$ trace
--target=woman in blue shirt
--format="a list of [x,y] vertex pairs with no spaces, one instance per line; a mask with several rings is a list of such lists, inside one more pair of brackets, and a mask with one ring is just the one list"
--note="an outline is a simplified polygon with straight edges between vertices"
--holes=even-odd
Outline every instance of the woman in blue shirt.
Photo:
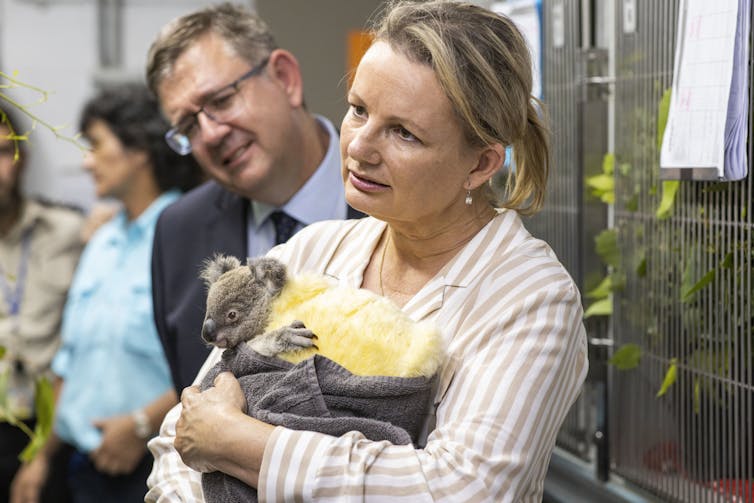
[[169,126],[162,117],[156,102],[143,85],[124,85],[104,91],[85,106],[79,127],[91,146],[83,166],[92,176],[98,198],[116,199],[123,208],[93,235],[82,254],[68,297],[63,318],[62,345],[53,361],[53,370],[58,377],[55,430],[39,455],[19,471],[12,489],[13,495],[20,500],[36,496],[47,475],[50,457],[64,443],[73,447],[68,477],[74,502],[130,502],[143,500],[152,460],[145,443],[157,429],[165,413],[178,401],[153,320],[150,261],[155,223],[161,211],[183,192],[201,181],[201,171],[191,157],[182,157],[172,152],[162,137]]

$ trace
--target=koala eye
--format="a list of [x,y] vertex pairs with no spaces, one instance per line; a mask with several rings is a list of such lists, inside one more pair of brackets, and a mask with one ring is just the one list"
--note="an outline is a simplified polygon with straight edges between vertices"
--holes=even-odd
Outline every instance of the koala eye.
[[234,321],[237,317],[237,312],[234,310],[232,310],[228,312],[226,316],[229,322],[230,321]]

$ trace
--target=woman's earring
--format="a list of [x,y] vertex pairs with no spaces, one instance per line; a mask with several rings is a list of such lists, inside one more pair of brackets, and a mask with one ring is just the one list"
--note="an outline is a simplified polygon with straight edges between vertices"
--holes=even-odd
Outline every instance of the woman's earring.
[[472,203],[472,199],[471,190],[467,190],[467,192],[465,200],[465,204],[469,207]]

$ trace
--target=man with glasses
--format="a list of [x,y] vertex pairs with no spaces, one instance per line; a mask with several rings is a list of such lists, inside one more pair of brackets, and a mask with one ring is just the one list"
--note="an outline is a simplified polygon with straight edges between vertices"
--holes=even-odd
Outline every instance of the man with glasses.
[[209,352],[199,336],[207,294],[197,274],[203,262],[218,252],[243,258],[262,255],[275,244],[286,241],[292,233],[315,221],[358,216],[346,206],[341,180],[337,133],[328,119],[310,114],[304,105],[302,77],[296,58],[288,51],[278,48],[265,22],[240,6],[224,4],[204,8],[168,23],[150,47],[147,68],[147,80],[172,126],[164,137],[170,146],[183,156],[192,153],[212,180],[188,194],[164,212],[157,225],[152,265],[155,318],[178,393],[191,384]]

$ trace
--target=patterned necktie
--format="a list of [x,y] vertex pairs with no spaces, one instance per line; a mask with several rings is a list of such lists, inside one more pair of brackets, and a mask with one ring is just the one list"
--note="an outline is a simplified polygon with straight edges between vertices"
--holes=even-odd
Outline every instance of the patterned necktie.
[[276,211],[271,214],[269,218],[273,222],[275,230],[275,245],[286,242],[291,237],[298,222],[296,219],[281,211]]

